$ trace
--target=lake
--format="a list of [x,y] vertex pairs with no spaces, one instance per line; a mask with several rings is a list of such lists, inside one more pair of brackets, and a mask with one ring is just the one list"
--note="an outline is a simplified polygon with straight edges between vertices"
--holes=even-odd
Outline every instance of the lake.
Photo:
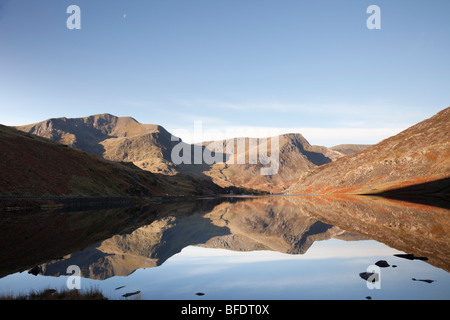
[[[101,290],[106,297],[115,300],[314,300],[382,300],[439,299],[446,300],[450,298],[450,210],[444,207],[364,196],[264,196],[260,197],[237,197],[207,198],[191,201],[166,203],[138,207],[80,211],[3,212],[0,219],[0,295],[17,295],[48,288],[63,289],[75,284],[86,290],[93,288]],[[81,278],[74,278],[68,266],[79,267]]]

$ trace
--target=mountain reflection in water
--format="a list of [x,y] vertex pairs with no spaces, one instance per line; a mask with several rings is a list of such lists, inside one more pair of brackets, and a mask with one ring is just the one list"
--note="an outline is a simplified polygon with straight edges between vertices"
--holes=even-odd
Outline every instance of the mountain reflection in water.
[[37,267],[41,275],[55,276],[66,275],[67,266],[74,265],[80,266],[82,277],[101,280],[116,276],[127,276],[139,269],[160,266],[168,259],[188,246],[225,249],[235,251],[248,251],[267,250],[296,255],[305,255],[314,242],[333,238],[350,241],[373,239],[397,250],[419,257],[427,257],[426,263],[449,272],[450,266],[450,217],[447,209],[374,197],[343,196],[339,197],[309,196],[269,196],[249,198],[224,198],[170,203],[138,208],[116,209],[76,212],[43,212],[31,214],[4,214],[0,221],[0,277]]

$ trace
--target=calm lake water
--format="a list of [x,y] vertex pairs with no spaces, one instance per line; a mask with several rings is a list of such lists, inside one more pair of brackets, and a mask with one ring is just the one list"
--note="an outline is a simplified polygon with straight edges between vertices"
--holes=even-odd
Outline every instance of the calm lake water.
[[[75,212],[2,213],[0,220],[0,295],[10,294],[17,295],[48,288],[61,289],[79,282],[81,289],[100,289],[109,299],[176,300],[241,300],[364,299],[450,299],[450,209],[371,197],[356,197],[272,196],[270,197],[206,199],[189,202],[180,202],[137,208],[98,210]],[[81,272],[81,278],[75,282],[68,266],[77,266]],[[37,275],[27,272],[34,267]],[[368,275],[377,282],[366,281]],[[380,260],[387,263],[377,265]],[[124,297],[128,293],[136,294]]]

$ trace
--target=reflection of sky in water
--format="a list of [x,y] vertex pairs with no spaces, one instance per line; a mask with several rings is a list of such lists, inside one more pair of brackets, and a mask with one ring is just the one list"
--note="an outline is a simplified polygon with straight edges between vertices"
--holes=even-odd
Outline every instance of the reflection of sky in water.
[[[160,267],[137,270],[127,277],[113,277],[102,281],[87,279],[81,279],[82,289],[92,287],[101,289],[108,297],[115,299],[122,299],[121,295],[128,292],[141,291],[140,299],[250,299],[363,299],[367,296],[377,299],[450,299],[450,275],[445,271],[434,267],[423,261],[409,261],[392,255],[400,252],[375,241],[344,241],[334,239],[314,243],[305,255],[291,255],[268,251],[238,252],[219,249],[211,249],[189,246],[169,259]],[[64,288],[68,277],[54,277],[34,276],[24,272],[11,275],[0,280],[0,294],[17,293],[28,293],[31,289],[36,290],[47,288]],[[381,289],[368,289],[365,281],[358,275],[379,260],[386,260],[392,267],[381,268]],[[412,278],[436,280],[431,284],[419,281],[413,281]],[[195,292],[204,292],[206,296],[198,297]],[[115,290],[120,285],[125,288]]]

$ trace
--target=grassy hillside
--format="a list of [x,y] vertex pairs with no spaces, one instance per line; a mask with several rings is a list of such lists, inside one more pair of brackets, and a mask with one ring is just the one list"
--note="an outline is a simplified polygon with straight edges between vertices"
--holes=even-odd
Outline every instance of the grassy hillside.
[[[386,139],[375,145],[356,153],[340,158],[333,162],[313,169],[286,192],[293,193],[317,193],[321,194],[334,193],[378,193],[390,190],[400,190],[413,185],[421,185],[425,187],[419,192],[434,192],[440,188],[435,184],[428,184],[433,181],[440,181],[445,183],[445,178],[450,177],[450,107],[438,113],[434,116],[419,123],[390,138]],[[427,191],[425,186],[433,187]]]

